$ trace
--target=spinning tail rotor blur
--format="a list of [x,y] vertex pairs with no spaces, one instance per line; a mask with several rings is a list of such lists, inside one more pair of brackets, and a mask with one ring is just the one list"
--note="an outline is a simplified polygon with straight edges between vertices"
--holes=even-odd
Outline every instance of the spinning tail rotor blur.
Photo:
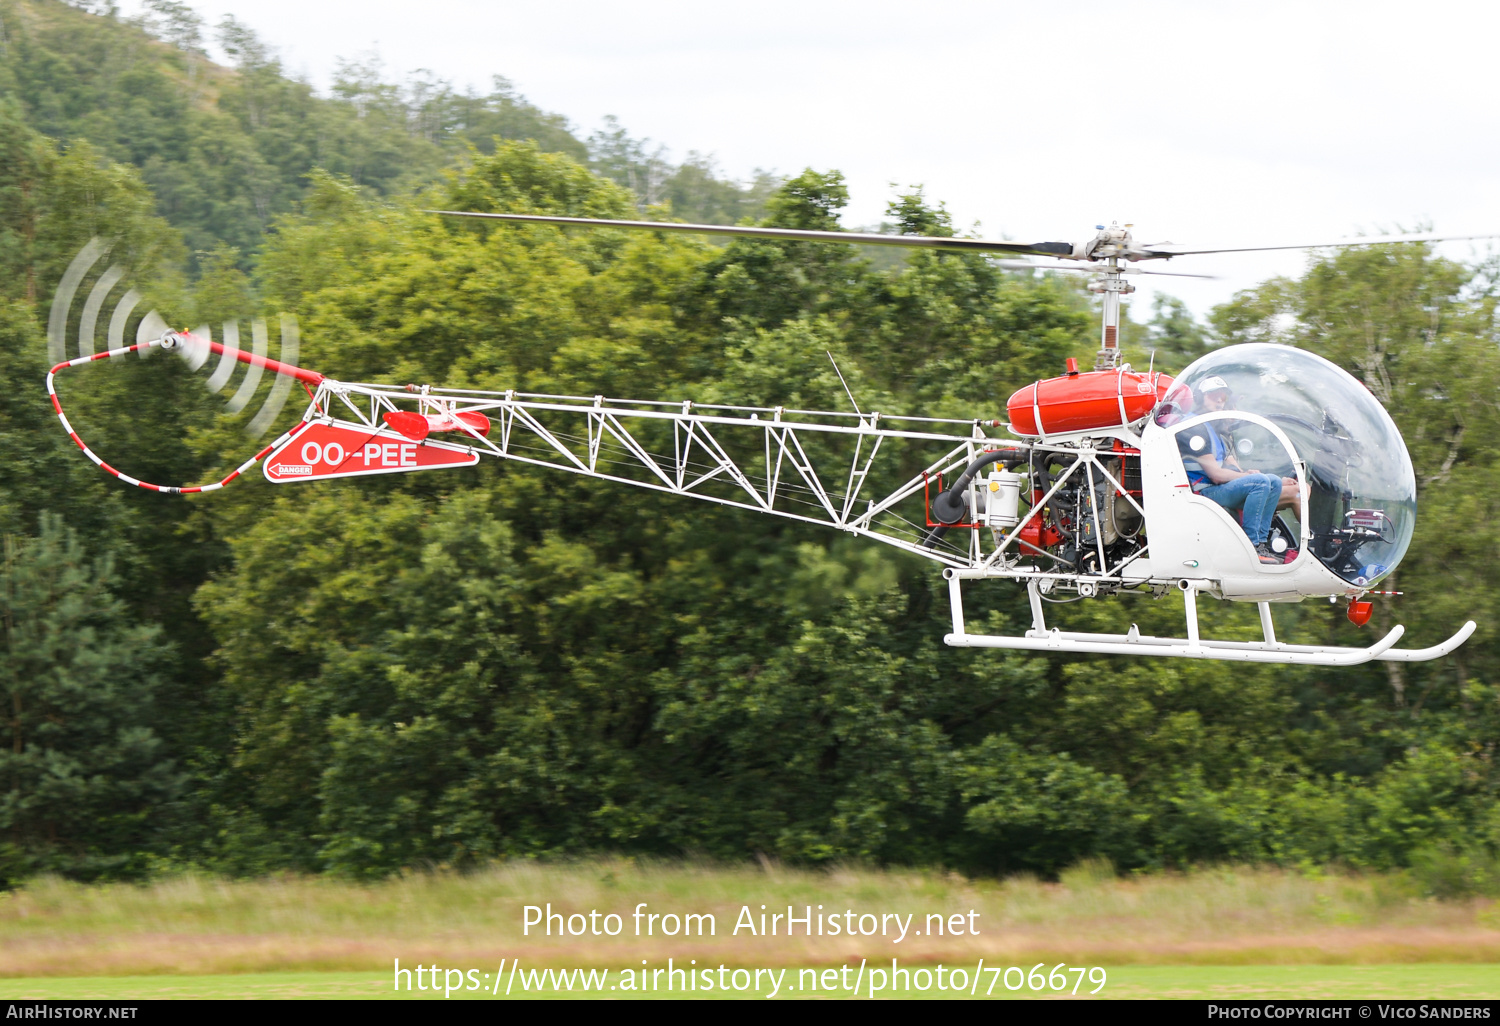
[[[144,359],[158,347],[148,344],[167,336],[170,327],[156,308],[139,311],[145,299],[127,266],[106,261],[112,246],[95,236],[78,252],[62,276],[51,303],[47,336],[49,364],[55,367],[74,358],[93,358],[101,351],[117,361],[131,352]],[[251,404],[260,390],[273,345],[266,319],[257,317],[249,322],[249,349],[242,349],[241,322],[231,319],[220,324],[221,349],[213,350],[195,341],[213,342],[213,329],[205,323],[189,333],[195,342],[175,349],[194,371],[205,371],[205,388],[217,394],[229,394],[223,410],[226,415],[241,415]],[[271,386],[243,429],[252,440],[264,437],[282,413],[291,394],[295,376],[274,372]],[[295,316],[284,313],[278,316],[279,338],[275,363],[295,366],[300,354],[300,330]],[[240,359],[239,352],[258,359]]]

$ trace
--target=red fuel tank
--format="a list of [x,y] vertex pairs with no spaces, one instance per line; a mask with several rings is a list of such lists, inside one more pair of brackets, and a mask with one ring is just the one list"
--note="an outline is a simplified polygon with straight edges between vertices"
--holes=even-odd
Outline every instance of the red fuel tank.
[[1172,377],[1160,372],[1142,373],[1124,369],[1077,372],[1075,361],[1069,359],[1069,374],[1036,382],[1015,392],[1006,403],[1011,428],[1019,434],[1041,437],[1090,430],[1125,426],[1148,415],[1173,383]]

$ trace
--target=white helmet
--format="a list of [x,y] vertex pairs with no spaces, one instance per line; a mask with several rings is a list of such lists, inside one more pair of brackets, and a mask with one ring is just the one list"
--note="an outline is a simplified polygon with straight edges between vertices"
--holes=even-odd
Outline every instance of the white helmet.
[[1203,380],[1198,387],[1198,391],[1200,395],[1205,395],[1211,392],[1220,391],[1229,391],[1230,387],[1226,381],[1220,376],[1214,375]]

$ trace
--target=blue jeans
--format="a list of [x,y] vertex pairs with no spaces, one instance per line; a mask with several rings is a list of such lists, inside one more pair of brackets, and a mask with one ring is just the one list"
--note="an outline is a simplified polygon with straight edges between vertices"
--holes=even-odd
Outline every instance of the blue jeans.
[[1243,476],[1223,484],[1210,486],[1197,493],[1229,509],[1242,509],[1241,526],[1252,543],[1258,546],[1267,540],[1282,490],[1281,478],[1272,474],[1257,473]]

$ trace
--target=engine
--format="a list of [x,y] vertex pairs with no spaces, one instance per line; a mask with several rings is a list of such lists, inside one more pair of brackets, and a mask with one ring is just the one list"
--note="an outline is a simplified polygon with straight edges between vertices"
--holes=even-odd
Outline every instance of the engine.
[[1034,564],[1039,569],[1102,577],[1145,547],[1144,522],[1138,507],[1142,497],[1140,452],[1115,440],[1113,449],[1095,464],[1068,452],[1023,448],[992,450],[973,461],[949,488],[943,489],[929,505],[928,520],[932,530],[924,543],[930,548],[952,528],[990,529],[997,545],[1015,531],[1010,564]]
[[1073,469],[1066,482],[1051,495],[1039,512],[1029,518],[1018,539],[1026,543],[1022,551],[1038,558],[1043,564],[1085,575],[1103,575],[1138,552],[1145,545],[1143,519],[1136,506],[1141,500],[1140,454],[1116,441],[1115,450],[1119,455],[1102,459],[1098,469],[1087,464],[1074,469],[1073,462],[1060,453],[1040,453],[1033,459],[1031,468],[1031,503],[1034,511],[1056,482]]

